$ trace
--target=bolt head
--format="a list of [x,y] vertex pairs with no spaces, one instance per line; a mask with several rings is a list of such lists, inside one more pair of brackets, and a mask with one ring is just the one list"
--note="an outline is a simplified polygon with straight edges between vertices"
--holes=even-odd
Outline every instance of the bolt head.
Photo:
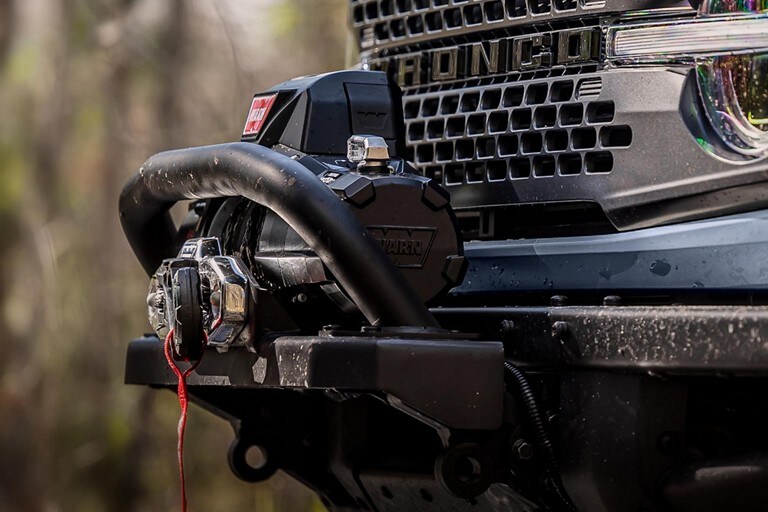
[[516,457],[521,460],[528,460],[532,458],[534,454],[534,451],[532,445],[524,440],[521,439],[515,442],[513,446],[513,450]]
[[568,299],[566,296],[562,295],[555,295],[550,298],[550,303],[552,306],[559,307],[566,306],[568,303]]
[[552,327],[552,336],[556,339],[563,340],[569,337],[570,333],[570,329],[567,323],[562,321],[556,321]]
[[501,331],[504,333],[509,333],[513,332],[515,328],[515,324],[513,320],[502,320],[501,325]]

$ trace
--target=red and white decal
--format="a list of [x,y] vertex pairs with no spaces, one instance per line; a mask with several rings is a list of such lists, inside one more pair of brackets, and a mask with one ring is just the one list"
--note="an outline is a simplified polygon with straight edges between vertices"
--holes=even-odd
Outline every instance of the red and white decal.
[[276,100],[277,94],[273,94],[268,96],[257,96],[253,98],[243,132],[243,136],[249,136],[258,135],[266,120],[270,110]]

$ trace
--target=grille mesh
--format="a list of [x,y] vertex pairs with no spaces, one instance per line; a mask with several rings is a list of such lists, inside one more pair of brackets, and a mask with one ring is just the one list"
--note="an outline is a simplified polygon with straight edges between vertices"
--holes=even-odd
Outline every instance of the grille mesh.
[[614,161],[613,152],[631,146],[633,135],[630,125],[615,125],[615,104],[611,101],[597,101],[594,96],[578,97],[588,79],[591,88],[601,85],[598,77],[582,78],[566,78],[469,88],[459,91],[406,95],[404,106],[409,159],[428,176],[449,187],[463,184],[585,174],[604,174],[612,172]]

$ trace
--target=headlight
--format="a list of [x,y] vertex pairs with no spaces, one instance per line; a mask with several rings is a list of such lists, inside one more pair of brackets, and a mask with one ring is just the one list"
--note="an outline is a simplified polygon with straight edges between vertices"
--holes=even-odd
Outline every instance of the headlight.
[[695,63],[700,94],[708,117],[717,133],[732,150],[747,157],[768,157],[768,0],[704,0],[696,18],[644,23],[631,22],[610,27],[607,31],[606,55],[609,63],[619,64],[670,63],[682,62]]
[[[724,56],[698,57],[697,62],[698,80],[701,96],[712,125],[731,148],[744,155],[761,156],[768,154],[768,52]],[[768,0],[707,0],[702,3],[700,15],[711,16],[730,14],[735,18],[751,14],[762,13],[764,17],[768,11]],[[768,18],[763,18],[764,33],[768,33]]]

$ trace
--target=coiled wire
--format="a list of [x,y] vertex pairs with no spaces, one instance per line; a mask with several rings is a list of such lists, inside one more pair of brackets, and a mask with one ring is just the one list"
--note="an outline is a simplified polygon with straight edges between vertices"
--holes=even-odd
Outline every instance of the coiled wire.
[[510,361],[505,361],[504,366],[507,384],[512,384],[517,396],[525,410],[530,429],[534,436],[536,445],[543,456],[547,467],[547,471],[553,490],[568,512],[579,512],[568,496],[561,481],[558,460],[535,397],[525,374]]

